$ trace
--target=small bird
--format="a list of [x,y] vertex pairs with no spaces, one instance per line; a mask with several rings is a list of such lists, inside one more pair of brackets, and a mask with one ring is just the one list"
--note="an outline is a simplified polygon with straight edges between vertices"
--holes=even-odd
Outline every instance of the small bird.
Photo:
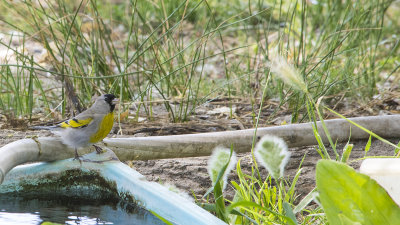
[[49,130],[53,133],[60,136],[63,143],[75,149],[75,159],[79,159],[79,157],[77,149],[81,147],[86,147],[93,144],[98,154],[102,150],[94,144],[103,140],[110,132],[114,123],[114,109],[119,100],[112,94],[104,94],[96,99],[95,103],[91,107],[74,117],[70,119],[53,126],[34,126],[33,129],[40,129]]

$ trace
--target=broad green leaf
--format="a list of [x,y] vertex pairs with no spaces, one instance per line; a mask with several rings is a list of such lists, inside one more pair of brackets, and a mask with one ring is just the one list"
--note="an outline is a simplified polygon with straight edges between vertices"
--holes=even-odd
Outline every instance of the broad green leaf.
[[344,224],[359,225],[363,225],[359,222],[350,220],[350,219],[343,214],[341,214],[337,217],[339,217],[339,221],[340,219],[341,223],[339,223],[344,225]]
[[329,222],[334,225],[339,224],[353,224],[357,223],[365,225],[382,224],[400,224],[400,208],[390,197],[386,191],[374,180],[368,176],[357,172],[352,168],[343,163],[327,160],[321,160],[317,163],[316,176],[317,186],[321,203],[327,216]]

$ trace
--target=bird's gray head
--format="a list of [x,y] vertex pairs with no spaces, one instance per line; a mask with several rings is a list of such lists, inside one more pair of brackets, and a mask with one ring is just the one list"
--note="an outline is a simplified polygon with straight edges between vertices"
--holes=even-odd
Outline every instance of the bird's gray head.
[[111,112],[114,111],[115,107],[115,106],[118,102],[118,100],[114,94],[105,94],[96,99],[96,104],[101,105],[105,104],[109,106],[111,108],[109,108]]

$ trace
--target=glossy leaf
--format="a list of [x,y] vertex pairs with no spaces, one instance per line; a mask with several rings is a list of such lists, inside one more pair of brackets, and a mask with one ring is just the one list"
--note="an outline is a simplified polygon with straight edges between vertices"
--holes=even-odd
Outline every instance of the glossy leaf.
[[324,209],[330,224],[361,224],[365,225],[380,224],[400,224],[400,209],[387,193],[377,182],[366,175],[358,173],[352,168],[343,163],[327,160],[320,160],[317,165],[316,174],[316,181],[321,203]]

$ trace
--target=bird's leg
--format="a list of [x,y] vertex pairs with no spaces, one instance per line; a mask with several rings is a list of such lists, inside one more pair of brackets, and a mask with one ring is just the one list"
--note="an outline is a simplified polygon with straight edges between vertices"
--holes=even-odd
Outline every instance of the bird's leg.
[[74,160],[79,160],[80,162],[79,154],[78,156],[77,148],[75,148],[75,155]]
[[97,154],[101,154],[103,151],[104,150],[100,147],[96,145],[93,145],[93,146],[95,149],[97,153]]

